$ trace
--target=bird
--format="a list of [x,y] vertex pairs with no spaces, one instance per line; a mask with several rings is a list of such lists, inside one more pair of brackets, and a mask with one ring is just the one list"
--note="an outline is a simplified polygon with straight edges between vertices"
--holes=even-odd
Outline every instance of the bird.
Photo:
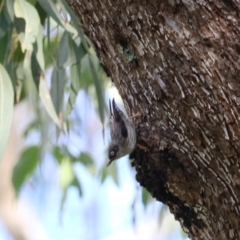
[[131,119],[126,116],[119,108],[116,104],[114,98],[113,98],[112,103],[110,99],[109,99],[110,121],[110,131],[111,141],[108,150],[108,155],[109,161],[107,165],[108,166],[115,160],[116,160],[128,154],[132,153],[135,148],[137,140],[137,136],[135,126]]

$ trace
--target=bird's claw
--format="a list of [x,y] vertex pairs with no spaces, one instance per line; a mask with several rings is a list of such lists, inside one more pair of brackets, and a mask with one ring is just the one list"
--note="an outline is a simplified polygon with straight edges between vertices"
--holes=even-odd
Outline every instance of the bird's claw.
[[141,117],[141,115],[138,111],[136,114],[134,114],[128,118],[132,118],[132,119]]
[[137,144],[138,147],[146,152],[149,151],[149,148],[140,144]]

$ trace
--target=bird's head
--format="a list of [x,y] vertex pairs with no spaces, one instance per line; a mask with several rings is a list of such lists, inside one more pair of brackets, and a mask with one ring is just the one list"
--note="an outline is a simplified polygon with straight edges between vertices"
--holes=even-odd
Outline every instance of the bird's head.
[[108,155],[109,161],[107,165],[108,166],[115,160],[121,157],[122,155],[120,154],[121,152],[118,145],[115,143],[111,143],[108,150]]

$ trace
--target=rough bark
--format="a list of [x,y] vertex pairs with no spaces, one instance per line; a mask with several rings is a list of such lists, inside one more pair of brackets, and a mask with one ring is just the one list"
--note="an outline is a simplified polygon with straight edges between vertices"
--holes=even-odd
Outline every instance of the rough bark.
[[136,179],[158,200],[168,205],[171,211],[180,222],[183,228],[192,239],[240,239],[240,230],[239,226],[240,216],[240,173],[239,169],[240,145],[240,132],[239,128],[240,120],[240,16],[240,0],[193,1],[185,0],[138,1],[94,0],[83,0],[79,1],[67,0],[69,4],[79,18],[87,35],[94,44],[100,60],[104,68],[118,89],[123,99],[128,114],[139,112],[143,115],[138,121],[138,143],[147,147],[148,151],[137,148],[133,164],[137,172]]

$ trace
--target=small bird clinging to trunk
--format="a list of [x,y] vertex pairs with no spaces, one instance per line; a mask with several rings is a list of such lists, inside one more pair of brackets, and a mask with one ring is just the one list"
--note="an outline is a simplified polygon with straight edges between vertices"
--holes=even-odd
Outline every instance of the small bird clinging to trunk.
[[125,115],[118,107],[113,99],[111,104],[111,100],[109,100],[110,116],[110,128],[111,142],[109,147],[108,152],[109,161],[107,165],[108,167],[112,162],[112,161],[116,160],[128,154],[132,153],[136,145],[136,132],[134,123],[128,118]]

